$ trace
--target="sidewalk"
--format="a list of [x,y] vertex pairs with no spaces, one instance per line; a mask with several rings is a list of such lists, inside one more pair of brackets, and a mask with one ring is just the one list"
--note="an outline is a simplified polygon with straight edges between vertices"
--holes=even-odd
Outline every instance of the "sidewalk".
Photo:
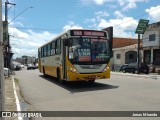
[[[12,77],[8,77],[10,78],[5,78],[4,85],[5,86],[4,89],[4,96],[5,94],[4,99],[4,103],[5,101],[4,106],[4,110],[7,111],[17,111],[16,101],[15,98],[13,84]],[[7,117],[3,119],[6,120],[17,120],[19,119],[14,117],[11,118]],[[17,87],[17,83],[15,83],[16,85]]]
[[129,73],[115,72],[113,72],[112,70],[111,75],[118,75],[131,76],[139,78],[139,77],[143,78],[142,77],[144,78],[156,80],[160,80],[160,75],[157,74],[157,73],[143,74],[137,74]]

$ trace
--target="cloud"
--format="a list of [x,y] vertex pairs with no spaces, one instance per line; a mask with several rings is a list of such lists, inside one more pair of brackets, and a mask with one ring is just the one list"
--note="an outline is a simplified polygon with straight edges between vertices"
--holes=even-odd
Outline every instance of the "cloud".
[[121,23],[122,20],[118,19],[113,19],[109,21],[107,21],[103,19],[102,19],[98,26],[100,29],[106,28],[112,26],[113,26],[113,33],[114,37],[131,37],[129,38],[134,37],[136,37],[131,33],[133,32],[126,31],[127,29],[125,25],[124,27],[122,26],[117,25],[117,23]]
[[106,19],[101,19],[100,23],[98,25],[99,28],[103,28],[111,26],[116,26],[123,30],[134,30],[136,27],[138,23],[136,19],[135,21],[134,19],[130,17],[126,17],[122,19],[111,19],[108,21],[104,20]]
[[93,0],[93,2],[94,2],[98,5],[102,5],[108,0]]
[[125,17],[121,19],[117,18],[118,19],[111,19],[107,21],[108,20],[102,19],[101,20],[98,25],[97,27],[100,29],[101,29],[112,26],[114,27],[114,34],[113,32],[114,36],[132,37],[134,37],[134,35],[132,34],[135,30],[138,24],[138,21],[134,19],[131,17]]
[[64,32],[65,31],[69,29],[82,29],[82,27],[81,26],[76,24],[72,21],[71,20],[68,24],[63,27]]
[[95,12],[95,15],[100,17],[104,17],[109,16],[109,13],[104,11],[97,11],[99,12]]
[[39,47],[45,43],[49,41],[54,37],[57,35],[52,33],[51,33],[47,31],[41,32],[40,33],[32,31],[33,30],[22,31],[16,28],[12,29],[14,28],[9,28],[9,33],[14,36],[12,37],[11,35],[10,40],[11,46],[13,53],[15,53],[13,57],[15,58],[17,57],[21,57],[22,55],[26,55],[30,56],[35,55],[33,56],[37,55],[37,53],[38,47]]
[[90,4],[99,5],[103,5],[107,2],[113,2],[115,0],[80,0],[80,3],[83,5],[92,5]]
[[[47,31],[40,32],[36,32],[32,30],[21,30],[16,28],[12,28],[11,29],[12,23],[10,27],[9,25],[9,32],[11,36],[10,36],[10,40],[11,48],[14,54],[13,58],[20,57],[24,55],[33,56],[37,56],[37,51],[39,47],[46,43],[50,41],[56,36],[58,35],[56,34],[54,34]],[[72,22],[68,22],[68,24],[63,27],[63,30],[72,29],[81,29],[83,28],[79,25],[78,25],[71,21]]]
[[130,2],[132,3],[129,3],[125,6],[124,6],[122,10],[125,11],[129,10],[127,9],[132,9],[137,7],[136,4],[137,3]]
[[122,11],[116,11],[113,13],[116,17],[117,18],[121,18],[126,17],[120,12]]
[[124,6],[126,4],[126,0],[118,0],[118,2],[120,6]]
[[86,23],[95,23],[96,21],[96,19],[94,18],[90,19],[87,19],[83,22]]
[[127,10],[136,8],[138,6],[136,4],[139,2],[147,2],[150,0],[119,0],[117,1],[120,6],[121,7],[123,11],[127,11]]
[[149,15],[150,19],[151,19],[156,22],[160,20],[160,5],[159,5],[155,7],[150,7],[150,8],[145,10]]
[[124,30],[130,30],[134,31],[136,28],[138,24],[138,23],[139,22],[131,17],[126,17],[121,20],[123,22],[120,23],[120,27]]
[[148,2],[150,0],[128,0],[126,1],[133,2]]
[[16,28],[10,28],[9,26],[9,31],[10,35],[14,36],[15,38],[19,38],[28,39],[29,37],[29,35],[25,32],[23,32],[19,30]]

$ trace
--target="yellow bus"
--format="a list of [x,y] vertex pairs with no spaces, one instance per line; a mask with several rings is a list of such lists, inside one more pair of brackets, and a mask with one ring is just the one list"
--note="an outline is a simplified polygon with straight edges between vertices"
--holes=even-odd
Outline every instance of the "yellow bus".
[[109,38],[109,32],[102,30],[94,30],[78,29],[80,30],[74,29],[72,29],[67,31],[56,37],[49,42],[45,44],[38,48],[38,63],[39,71],[43,73],[44,76],[48,75],[51,76],[56,77],[61,83],[64,81],[79,81],[84,80],[88,81],[92,83],[97,79],[105,79],[110,78],[110,70],[109,66],[110,62],[112,48],[112,41],[110,36]]

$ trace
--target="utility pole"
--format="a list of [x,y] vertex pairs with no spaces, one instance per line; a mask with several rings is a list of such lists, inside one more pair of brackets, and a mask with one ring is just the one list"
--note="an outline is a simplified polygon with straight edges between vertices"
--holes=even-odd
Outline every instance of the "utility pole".
[[138,66],[137,64],[138,70],[138,75],[140,72],[140,62],[141,64],[140,57],[140,36],[142,33],[143,35],[148,25],[149,21],[150,20],[140,19],[137,27],[135,33],[139,34],[138,35],[138,43],[137,54],[137,58]]
[[26,8],[20,13],[9,22],[8,21],[8,9],[9,11],[8,6],[9,5],[15,6],[16,4],[8,2],[8,0],[6,0],[5,5],[5,18],[4,25],[5,29],[4,27],[5,31],[5,32],[4,36],[5,35],[4,39],[5,37],[4,42],[6,54],[6,58],[4,59],[7,61],[3,61],[6,63],[5,66],[10,69],[11,69],[11,60],[13,53],[11,53],[10,39],[10,35],[8,33],[8,24],[15,20],[15,19],[23,13],[30,8],[34,8],[32,7],[28,7]]
[[4,109],[4,65],[3,50],[3,41],[2,26],[2,0],[0,0],[0,111],[3,111]]
[[140,34],[138,34],[138,41],[137,54],[138,67],[138,75],[140,72],[140,62],[141,64],[140,57]]
[[10,42],[10,38],[8,32],[8,5],[14,5],[14,6],[17,4],[9,3],[8,0],[6,0],[5,5],[5,18],[4,25],[5,23],[4,28],[5,26],[4,30],[5,29],[4,33],[5,32],[4,36],[5,35],[4,39],[5,37],[4,42],[6,54],[6,60],[8,60],[4,63],[7,63],[5,66],[10,69],[11,69],[11,65],[10,67],[11,61],[11,51],[10,53],[11,49]]

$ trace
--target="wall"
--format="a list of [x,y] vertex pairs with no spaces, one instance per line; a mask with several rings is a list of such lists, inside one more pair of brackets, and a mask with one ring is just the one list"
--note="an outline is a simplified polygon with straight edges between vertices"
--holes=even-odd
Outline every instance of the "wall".
[[[137,60],[137,44],[133,44],[135,45],[125,46],[127,47],[115,48],[113,50],[113,59],[112,63],[114,66],[114,70],[116,71],[120,69],[120,67],[126,63],[126,57],[127,53],[131,53],[132,54],[133,52],[134,56],[134,62],[138,61]],[[143,63],[142,59],[143,57],[143,50],[140,50],[140,58]],[[117,59],[117,54],[121,54],[121,55],[120,59]],[[130,62],[132,61],[128,61],[127,63]],[[112,68],[113,70],[113,65]]]
[[[144,34],[142,36],[142,45],[143,49],[145,47],[159,47],[160,45],[160,22],[155,23],[150,25],[149,26],[146,30]],[[155,34],[155,41],[149,41],[149,35],[152,35],[150,34]]]
[[[158,62],[154,61],[159,58],[160,50],[160,22],[158,22],[156,23],[150,24],[148,28],[146,30],[143,36],[142,37],[142,45],[144,52],[144,56],[143,61],[145,61],[149,64],[153,63],[154,64]],[[152,35],[150,34],[155,34],[155,41],[149,41],[149,35]],[[147,52],[148,50],[148,54]]]

